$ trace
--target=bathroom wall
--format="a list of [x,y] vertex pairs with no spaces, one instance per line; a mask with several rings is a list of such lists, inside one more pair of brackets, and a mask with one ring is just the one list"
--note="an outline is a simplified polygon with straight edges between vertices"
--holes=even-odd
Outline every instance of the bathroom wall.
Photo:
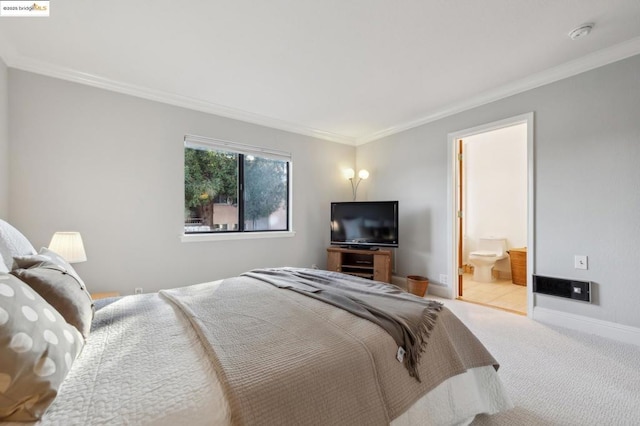
[[[517,125],[464,138],[463,155],[464,233],[464,258],[466,263],[470,252],[478,249],[478,239],[487,237],[506,238],[508,248],[527,246],[527,129],[526,124]],[[495,270],[509,272],[509,263],[507,259],[496,265]]]

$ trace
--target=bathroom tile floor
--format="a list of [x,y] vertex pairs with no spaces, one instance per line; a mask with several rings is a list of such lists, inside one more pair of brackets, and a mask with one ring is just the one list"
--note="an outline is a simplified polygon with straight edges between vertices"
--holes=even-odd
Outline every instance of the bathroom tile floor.
[[490,283],[484,283],[473,281],[473,274],[465,273],[463,276],[463,295],[462,300],[498,308],[519,314],[526,315],[527,305],[527,287],[514,284],[510,280],[500,279]]

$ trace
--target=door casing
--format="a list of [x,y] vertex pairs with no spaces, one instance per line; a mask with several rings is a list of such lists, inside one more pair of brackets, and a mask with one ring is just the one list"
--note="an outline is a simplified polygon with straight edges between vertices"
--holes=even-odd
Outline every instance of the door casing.
[[458,196],[458,191],[460,175],[458,156],[458,141],[470,136],[520,124],[526,123],[527,127],[527,317],[533,317],[534,301],[532,289],[532,276],[535,270],[534,266],[535,252],[535,208],[534,137],[534,112],[524,114],[489,123],[471,128],[461,130],[448,134],[448,219],[448,253],[449,289],[449,297],[455,300],[459,295],[459,277],[458,272],[459,256],[459,247],[462,237],[458,220],[459,201]]

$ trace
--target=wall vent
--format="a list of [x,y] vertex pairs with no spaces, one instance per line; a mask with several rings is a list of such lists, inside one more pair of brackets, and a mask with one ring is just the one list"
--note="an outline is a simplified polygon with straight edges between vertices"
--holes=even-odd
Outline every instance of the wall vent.
[[591,303],[591,281],[581,281],[534,275],[533,278],[533,292],[536,293],[549,295],[587,302]]

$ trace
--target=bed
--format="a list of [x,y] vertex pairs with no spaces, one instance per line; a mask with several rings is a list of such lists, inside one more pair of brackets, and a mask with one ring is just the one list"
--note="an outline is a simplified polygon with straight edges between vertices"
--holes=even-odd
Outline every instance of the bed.
[[[88,336],[37,424],[152,424],[156,425],[193,424],[229,425],[234,424],[347,424],[438,425],[469,424],[478,413],[492,414],[512,407],[497,373],[497,363],[463,324],[445,306],[439,311],[416,371],[419,377],[411,376],[405,363],[398,361],[397,342],[378,325],[326,302],[268,284],[249,275],[152,293],[97,301]],[[284,336],[275,342],[271,333],[279,328]],[[273,316],[262,309],[271,305]],[[4,385],[0,379],[0,404]],[[287,268],[312,274],[316,271]],[[329,273],[339,280],[341,274]]]

